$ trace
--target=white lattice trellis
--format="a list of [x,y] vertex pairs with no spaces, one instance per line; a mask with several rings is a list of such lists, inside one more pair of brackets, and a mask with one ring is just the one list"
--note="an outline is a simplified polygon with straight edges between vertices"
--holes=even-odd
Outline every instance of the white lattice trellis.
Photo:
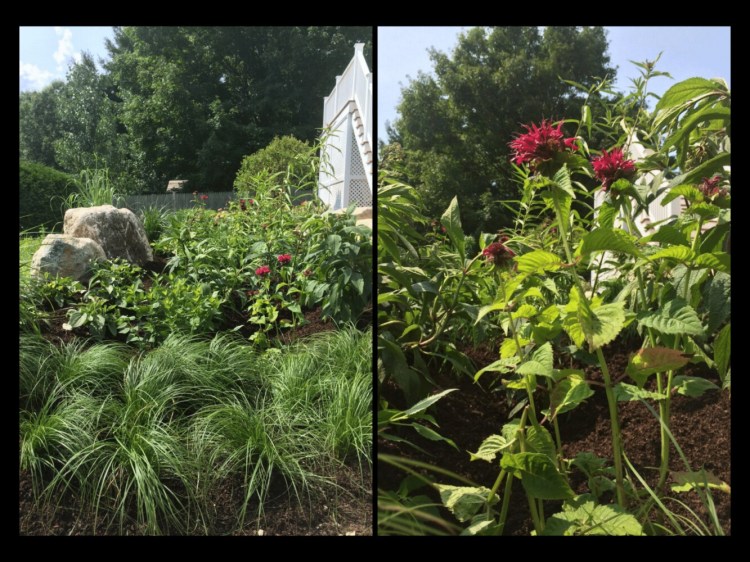
[[356,44],[355,55],[341,76],[336,77],[336,85],[330,95],[324,100],[324,127],[329,130],[324,149],[324,155],[327,165],[321,167],[318,197],[334,211],[354,204],[361,206],[372,206],[372,125],[371,121],[372,107],[372,76],[363,57],[363,44]]

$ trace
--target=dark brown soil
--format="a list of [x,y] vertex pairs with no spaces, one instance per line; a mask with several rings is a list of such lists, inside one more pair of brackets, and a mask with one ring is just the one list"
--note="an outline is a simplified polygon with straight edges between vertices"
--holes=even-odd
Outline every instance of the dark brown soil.
[[[488,488],[492,486],[499,472],[497,465],[478,460],[471,463],[468,451],[475,451],[487,436],[500,433],[514,404],[510,402],[499,384],[492,384],[493,373],[486,373],[478,385],[467,377],[460,378],[444,373],[434,373],[438,391],[448,388],[459,388],[439,401],[431,412],[441,426],[438,432],[454,441],[461,450],[457,451],[446,444],[418,438],[413,431],[402,436],[416,442],[430,454],[422,454],[409,447],[379,440],[378,452],[417,459],[454,472]],[[727,391],[710,391],[698,398],[674,395],[671,408],[671,430],[694,470],[703,467],[731,486],[730,455],[730,397]],[[571,459],[579,452],[588,451],[605,458],[611,458],[611,434],[606,397],[603,387],[594,385],[594,396],[574,410],[561,415],[559,420],[564,456]],[[619,415],[625,453],[651,487],[657,483],[660,452],[659,424],[641,402],[620,402]],[[529,535],[532,529],[527,500],[520,483],[515,481],[505,535]],[[619,344],[604,350],[610,371],[614,379],[622,378],[632,347]],[[727,535],[731,533],[730,496],[720,491],[713,491],[713,497],[720,522]],[[384,489],[397,489],[404,475],[385,463],[378,463],[378,487]],[[678,493],[670,492],[670,496],[686,504],[707,522],[705,511],[697,492]],[[475,350],[464,350],[480,368],[495,360],[499,346],[494,345],[490,354],[484,345]],[[396,407],[405,407],[400,391],[393,384],[387,384],[380,390],[383,397]],[[681,373],[708,378],[718,384],[717,376],[702,365],[689,365]],[[571,484],[577,493],[587,492],[587,482],[581,473],[575,470],[571,473]],[[669,469],[683,472],[686,468],[672,446]],[[596,382],[602,381],[598,367],[586,367],[587,378]],[[546,516],[552,515],[559,508],[560,502],[545,502]],[[673,501],[667,500],[668,507],[678,514],[689,515]],[[443,515],[450,521],[456,520],[446,511]],[[456,484],[437,477],[438,482]],[[540,399],[543,405],[546,399],[540,391]]]
[[[214,512],[210,514],[213,524],[208,535],[319,535],[323,536],[350,535],[372,535],[372,507],[371,476],[369,471],[360,475],[359,467],[341,466],[333,476],[334,486],[316,490],[313,495],[299,502],[293,501],[281,485],[272,486],[269,500],[264,507],[264,515],[260,518],[249,515],[257,512],[257,501],[250,504],[245,524],[239,527],[237,516],[243,500],[241,481],[228,482],[213,495]],[[72,493],[61,498],[56,509],[35,503],[29,475],[22,472],[20,476],[19,505],[19,529],[21,535],[145,535],[147,530],[132,518],[126,519],[121,530],[119,521],[111,522],[104,517],[95,518],[92,513],[82,511],[80,503]]]

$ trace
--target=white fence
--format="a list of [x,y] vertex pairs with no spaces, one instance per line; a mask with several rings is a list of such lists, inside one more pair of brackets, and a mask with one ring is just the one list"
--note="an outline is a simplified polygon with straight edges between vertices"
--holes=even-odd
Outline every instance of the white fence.
[[373,99],[372,76],[363,55],[364,43],[355,44],[355,54],[342,74],[336,77],[336,83],[330,95],[324,98],[323,125],[330,133],[323,148],[318,197],[332,209],[344,208],[354,203],[360,206],[372,206],[373,181],[372,174],[372,149],[373,127],[372,115]]

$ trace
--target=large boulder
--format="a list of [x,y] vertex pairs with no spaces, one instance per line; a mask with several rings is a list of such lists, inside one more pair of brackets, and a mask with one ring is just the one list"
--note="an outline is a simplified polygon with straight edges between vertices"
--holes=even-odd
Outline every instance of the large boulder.
[[106,259],[106,255],[101,245],[89,238],[80,238],[64,234],[51,234],[46,236],[41,245],[32,258],[31,267],[31,276],[42,277],[45,272],[53,276],[70,277],[76,280],[86,280],[89,276],[90,266],[93,261]]
[[133,212],[128,209],[118,209],[111,205],[70,209],[65,213],[64,222],[64,233],[76,237],[90,238],[100,244],[108,259],[121,258],[136,264],[141,265],[153,260],[153,253],[142,224]]

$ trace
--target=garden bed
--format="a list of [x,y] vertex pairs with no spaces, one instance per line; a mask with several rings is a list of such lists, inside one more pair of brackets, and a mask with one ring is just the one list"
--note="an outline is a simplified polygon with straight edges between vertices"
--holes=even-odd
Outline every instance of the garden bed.
[[[429,454],[421,453],[412,448],[381,439],[378,443],[378,452],[414,459],[446,469],[489,488],[498,476],[498,462],[470,461],[469,451],[477,451],[487,435],[496,434],[508,420],[512,406],[503,397],[502,387],[496,386],[500,393],[489,390],[490,375],[475,383],[469,378],[434,369],[431,375],[437,384],[435,393],[450,388],[460,389],[447,395],[434,406],[434,415],[440,425],[439,433],[459,445],[457,450],[442,442],[419,440],[417,444]],[[730,463],[731,457],[730,397],[727,391],[711,391],[697,398],[675,395],[672,402],[671,427],[675,438],[695,470],[702,466],[723,481],[731,485]],[[573,459],[577,453],[587,451],[605,459],[611,455],[611,437],[606,397],[602,388],[595,387],[594,396],[575,409],[560,416],[560,424],[564,457]],[[659,428],[653,415],[639,401],[620,403],[620,420],[624,449],[633,464],[652,487],[657,483],[660,448]],[[515,481],[504,535],[528,536],[533,529],[527,500],[520,482]],[[611,373],[615,379],[622,376],[633,348],[616,342],[605,348]],[[731,502],[728,494],[716,490],[713,495],[719,520],[726,535],[731,534]],[[382,461],[378,467],[378,486],[383,489],[397,489],[405,475]],[[499,346],[487,343],[475,348],[462,350],[481,368],[495,360]],[[707,515],[696,492],[672,493],[668,495],[684,503],[706,520]],[[383,398],[397,408],[406,408],[401,391],[390,382],[383,387]],[[692,376],[701,376],[720,385],[717,375],[703,365],[688,367]],[[577,470],[571,477],[571,486],[576,493],[588,492],[585,479]],[[672,445],[670,457],[670,470],[685,471],[685,467]],[[601,375],[597,367],[586,366],[585,371],[589,380],[601,383]],[[432,478],[442,484],[460,484],[433,474]],[[423,488],[422,492],[427,493],[439,504],[440,499],[436,491]],[[670,509],[681,515],[690,515],[675,504],[669,504]],[[554,513],[560,502],[550,502],[548,515]],[[440,508],[446,520],[454,520],[447,509]],[[413,432],[403,432],[403,436],[414,442]]]

